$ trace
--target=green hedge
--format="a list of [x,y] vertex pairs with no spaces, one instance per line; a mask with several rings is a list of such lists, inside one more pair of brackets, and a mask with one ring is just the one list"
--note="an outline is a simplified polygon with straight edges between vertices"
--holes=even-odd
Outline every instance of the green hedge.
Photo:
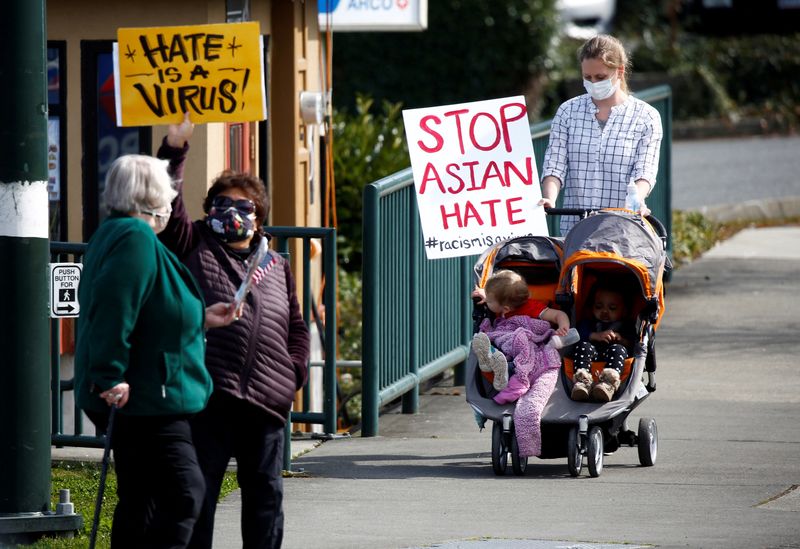
[[[678,121],[697,119],[726,119],[734,123],[743,117],[760,117],[766,129],[786,132],[800,128],[800,77],[800,33],[789,35],[756,35],[737,37],[711,37],[679,32],[673,45],[665,28],[634,34],[618,34],[632,58],[631,88],[637,90],[666,83],[671,85],[673,92],[673,118]],[[582,41],[564,39],[552,51],[555,65],[562,68],[552,73],[553,78],[546,92],[546,104],[542,118],[550,117],[561,102],[582,91],[576,52]]]
[[[540,80],[549,70],[549,50],[557,31],[555,0],[436,0],[428,3],[428,28],[421,32],[335,33],[333,64],[333,100],[336,105],[352,109],[357,93],[365,93],[379,101],[402,102],[406,108],[425,107],[530,93],[529,97],[540,95],[536,89]],[[531,111],[535,108],[529,99],[528,106]]]

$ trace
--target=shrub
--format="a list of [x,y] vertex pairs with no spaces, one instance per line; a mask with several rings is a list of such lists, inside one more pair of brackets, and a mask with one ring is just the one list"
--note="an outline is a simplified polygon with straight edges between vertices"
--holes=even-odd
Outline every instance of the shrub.
[[360,272],[348,272],[340,269],[338,282],[339,288],[337,301],[339,312],[337,324],[338,328],[338,338],[340,358],[346,360],[360,360],[362,356],[362,343],[361,339],[362,329],[362,281]]
[[[362,281],[360,272],[349,272],[339,269],[337,306],[339,314],[337,318],[339,353],[339,358],[345,360],[362,360]],[[341,427],[347,428],[360,422],[361,414],[361,394],[362,368],[337,368],[339,391],[338,396],[339,400]]]
[[[546,77],[549,48],[557,30],[555,0],[505,0],[501,2],[481,0],[437,0],[428,4],[428,29],[422,32],[386,33],[342,33],[336,35],[333,66],[334,100],[338,105],[350,105],[357,92],[364,92],[380,100],[401,101],[408,107],[424,107],[524,94],[533,88],[536,100],[540,94],[536,89],[539,79]],[[528,106],[532,111],[536,109],[529,100]]]
[[[800,33],[764,34],[750,32],[745,34],[737,32],[724,36],[707,34],[687,2],[641,2],[637,0],[617,0],[612,33],[624,43],[632,58],[632,89],[637,90],[668,82],[673,87],[673,115],[676,120],[720,118],[736,123],[741,116],[758,117],[764,130],[785,132],[800,129],[800,107],[795,99],[800,95],[800,81],[795,76],[800,70]],[[545,117],[550,117],[561,102],[582,90],[575,55],[581,40],[562,39],[552,50],[551,86],[546,91]],[[738,4],[739,17],[749,8],[762,14],[769,12],[770,6],[747,7],[744,2]]]
[[410,165],[401,114],[402,104],[383,101],[381,112],[374,114],[374,99],[358,93],[354,115],[344,110],[337,110],[334,114],[334,162],[338,224],[338,235],[337,246],[342,267],[349,272],[359,271],[361,267],[362,234],[362,202],[363,190],[366,185],[403,169]]
[[718,240],[721,226],[698,212],[673,210],[672,215],[672,223],[673,265],[676,269],[682,265],[687,264],[707,250],[714,246]]

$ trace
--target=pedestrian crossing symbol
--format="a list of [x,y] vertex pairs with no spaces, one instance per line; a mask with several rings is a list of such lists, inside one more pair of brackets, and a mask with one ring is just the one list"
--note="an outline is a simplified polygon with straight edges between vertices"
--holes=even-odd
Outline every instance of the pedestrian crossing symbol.
[[50,315],[52,318],[69,317],[79,317],[80,307],[78,300],[78,290],[80,279],[82,265],[78,263],[50,263],[51,273],[51,308]]

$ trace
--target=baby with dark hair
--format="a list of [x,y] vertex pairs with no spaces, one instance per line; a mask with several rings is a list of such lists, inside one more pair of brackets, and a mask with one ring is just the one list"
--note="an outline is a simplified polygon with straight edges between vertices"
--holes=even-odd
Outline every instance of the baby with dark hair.
[[[598,281],[592,288],[587,302],[591,304],[591,317],[578,322],[577,328],[581,339],[574,349],[574,384],[571,394],[573,400],[585,401],[589,399],[600,402],[609,402],[619,387],[625,359],[632,355],[633,345],[636,340],[635,323],[628,317],[631,305],[620,285],[610,281]],[[591,366],[592,361],[604,361],[605,366],[597,382],[592,379]]]

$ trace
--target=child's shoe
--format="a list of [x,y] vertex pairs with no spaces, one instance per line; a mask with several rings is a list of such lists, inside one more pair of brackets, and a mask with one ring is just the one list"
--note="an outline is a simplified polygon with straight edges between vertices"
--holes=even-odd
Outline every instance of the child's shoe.
[[480,370],[484,372],[490,372],[492,369],[489,363],[491,347],[490,341],[487,335],[482,332],[478,332],[474,337],[472,343],[472,349],[475,354]]
[[489,361],[490,367],[494,374],[493,383],[494,388],[499,391],[503,390],[508,384],[508,364],[505,356],[501,351],[497,350],[491,354]]
[[584,401],[588,400],[592,382],[592,377],[590,371],[584,368],[580,368],[575,373],[573,377],[574,385],[571,394],[571,399],[578,401]]
[[593,387],[591,391],[591,396],[593,400],[600,402],[609,402],[620,385],[620,375],[617,370],[610,368],[605,368],[599,376],[599,380]]

